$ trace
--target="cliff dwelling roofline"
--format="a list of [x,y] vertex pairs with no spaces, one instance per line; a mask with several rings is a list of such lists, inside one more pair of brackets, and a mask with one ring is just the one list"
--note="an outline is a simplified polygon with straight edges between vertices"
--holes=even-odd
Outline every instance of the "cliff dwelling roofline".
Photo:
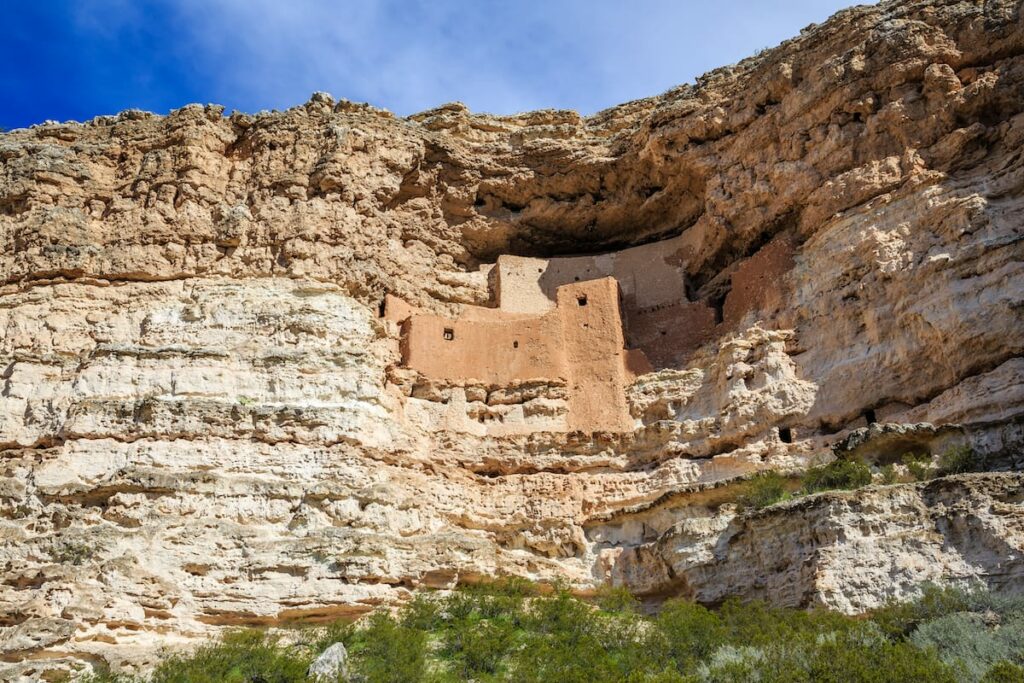
[[738,324],[748,312],[772,306],[781,302],[781,278],[792,265],[792,242],[778,237],[735,266],[724,294],[712,301],[689,301],[679,240],[674,239],[608,254],[547,259],[502,255],[497,261],[492,282],[495,307],[465,306],[456,320],[422,311],[389,294],[384,300],[384,317],[401,324],[400,344],[402,364],[429,379],[461,384],[476,382],[495,387],[530,381],[548,381],[567,385],[569,398],[565,429],[608,431],[628,429],[632,423],[624,399],[625,386],[636,376],[657,368],[680,367],[694,350]]

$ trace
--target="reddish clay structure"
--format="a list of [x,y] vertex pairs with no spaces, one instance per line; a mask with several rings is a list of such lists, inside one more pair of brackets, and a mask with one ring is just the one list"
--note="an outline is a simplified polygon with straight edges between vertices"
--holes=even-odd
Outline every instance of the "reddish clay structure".
[[633,421],[629,413],[625,389],[633,377],[629,370],[631,363],[625,348],[619,304],[619,286],[614,278],[607,277],[598,280],[560,287],[557,291],[557,311],[562,323],[564,356],[569,372],[569,430],[596,431],[625,431],[633,428]]
[[626,328],[628,346],[642,351],[654,368],[677,367],[695,350],[714,337],[717,329],[715,310],[702,302],[680,302],[667,306],[627,312]]
[[494,278],[496,307],[467,307],[457,320],[421,312],[393,296],[386,297],[384,316],[401,324],[401,352],[403,364],[429,378],[459,385],[480,384],[498,387],[535,381],[563,384],[569,388],[567,429],[586,431],[625,431],[633,427],[624,392],[632,378],[659,368],[680,366],[689,354],[724,331],[737,325],[748,312],[781,302],[781,279],[793,264],[793,245],[785,238],[776,239],[737,266],[732,276],[731,288],[720,309],[686,299],[686,282],[676,239],[608,254],[550,259],[500,256]]
[[416,313],[406,318],[402,325],[401,350],[404,364],[428,377],[453,382],[477,381],[484,384],[500,386],[533,379],[566,380],[567,376],[562,345],[562,324],[557,314],[510,320],[481,320],[469,318],[450,319],[433,315]]
[[682,243],[678,237],[650,244],[605,254],[545,259],[510,256],[498,257],[496,287],[501,310],[519,313],[542,313],[554,307],[559,289],[566,285],[611,276],[618,282],[621,293],[621,306],[627,346],[642,352],[655,367],[677,366],[687,355],[714,336],[716,325],[714,310],[703,303],[687,301],[686,280],[681,257]]
[[401,320],[401,352],[404,365],[430,378],[456,383],[480,383],[497,386],[532,380],[565,382],[569,390],[567,429],[585,431],[626,431],[633,427],[625,397],[625,388],[635,369],[648,372],[649,366],[625,349],[617,283],[612,277],[558,287],[556,307],[543,315],[527,315],[497,311],[482,316],[479,310],[455,320],[417,312],[393,297],[387,298],[385,316]]
[[723,321],[727,328],[735,327],[747,313],[753,310],[762,310],[775,309],[782,303],[783,277],[793,267],[795,246],[788,237],[780,237],[771,241],[749,258],[739,263],[731,278],[731,289],[724,302]]

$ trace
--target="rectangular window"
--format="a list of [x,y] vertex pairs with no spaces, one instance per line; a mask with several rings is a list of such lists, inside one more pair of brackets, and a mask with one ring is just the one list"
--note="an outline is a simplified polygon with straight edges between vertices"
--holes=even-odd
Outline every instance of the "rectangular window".
[[444,332],[443,335],[444,339],[449,341],[454,339],[454,328],[444,328]]
[[585,295],[581,295],[577,297],[577,301],[579,306],[586,306],[588,302],[587,300],[587,296]]

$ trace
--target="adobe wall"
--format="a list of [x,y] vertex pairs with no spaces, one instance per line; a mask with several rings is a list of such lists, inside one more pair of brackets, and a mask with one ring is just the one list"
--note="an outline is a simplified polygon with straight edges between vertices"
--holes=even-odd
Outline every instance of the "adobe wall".
[[402,299],[388,293],[384,298],[382,315],[385,319],[400,324],[414,314],[419,312],[419,309],[409,304]]
[[[404,365],[428,378],[461,386],[507,387],[522,382],[550,382],[567,386],[565,430],[616,431],[631,429],[625,387],[635,376],[660,368],[681,367],[692,352],[724,331],[735,328],[750,310],[770,311],[783,297],[782,279],[793,264],[793,243],[779,237],[736,266],[731,277],[731,288],[718,314],[708,303],[687,301],[682,263],[678,261],[677,239],[608,254],[550,260],[502,255],[497,261],[494,283],[498,308],[467,306],[456,320],[422,312],[393,297],[386,297],[385,318],[402,322],[401,352]],[[486,423],[494,407],[477,416]]]
[[680,243],[678,237],[605,254],[544,259],[502,255],[497,260],[497,296],[500,308],[507,311],[541,313],[551,309],[557,299],[558,288],[565,285],[613,276],[617,281],[622,295],[623,305],[626,310],[651,308],[685,301],[685,278],[679,257]]
[[684,301],[647,308],[625,308],[625,333],[628,347],[642,350],[654,367],[678,367],[695,350],[715,337],[740,325],[745,315],[751,311],[761,311],[768,315],[781,304],[784,293],[784,277],[793,266],[794,244],[788,237],[779,237],[770,242],[748,258],[738,263],[730,278],[730,289],[722,306],[721,322],[716,321],[715,309],[702,301]]
[[717,328],[714,309],[702,302],[685,302],[641,311],[629,312],[626,324],[626,339],[628,347],[641,350],[654,367],[677,367],[683,363],[688,355],[715,336]]
[[754,310],[770,311],[781,305],[784,288],[782,279],[794,264],[795,244],[788,237],[780,237],[771,241],[750,257],[739,264],[731,277],[731,289],[725,300],[723,311],[723,323],[730,328],[738,325],[749,311]]
[[557,291],[557,309],[563,328],[563,341],[566,360],[570,375],[569,396],[569,429],[588,432],[599,431],[626,431],[632,426],[625,394],[626,382],[625,341],[623,337],[618,285],[612,277],[560,287]]
[[[455,320],[423,313],[396,305],[394,316],[410,313],[402,322],[401,352],[403,365],[432,379],[459,384],[479,384],[505,386],[527,381],[565,382],[568,388],[567,429],[587,431],[622,431],[632,427],[625,396],[626,381],[632,378],[631,368],[649,369],[649,365],[635,353],[627,353],[623,334],[618,285],[611,277],[563,286],[556,291],[556,308],[544,314],[532,316],[496,309],[476,309]],[[385,306],[385,317],[389,317],[390,305]]]
[[555,292],[548,293],[541,284],[541,280],[550,263],[547,259],[503,255],[498,258],[496,269],[495,292],[498,305],[501,310],[511,313],[543,314],[555,307]]
[[494,385],[503,385],[525,380],[566,378],[565,356],[560,343],[562,332],[560,322],[555,314],[524,319],[500,320],[449,319],[434,315],[414,314],[403,323],[402,352],[404,364],[431,378],[450,381],[474,381]]
[[613,254],[613,274],[619,281],[623,294],[623,303],[627,310],[653,308],[686,301],[685,277],[680,256],[680,239],[674,238],[619,251]]

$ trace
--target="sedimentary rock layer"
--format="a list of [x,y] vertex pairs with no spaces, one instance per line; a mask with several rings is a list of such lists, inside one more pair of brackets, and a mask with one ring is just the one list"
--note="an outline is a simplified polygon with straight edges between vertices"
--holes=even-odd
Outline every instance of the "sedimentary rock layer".
[[849,612],[864,612],[903,596],[904,586],[932,582],[986,583],[994,590],[1019,590],[1024,580],[1024,560],[1018,542],[1024,532],[1024,479],[1015,473],[960,475],[914,485],[878,486],[855,491],[820,494],[773,506],[758,513],[734,516],[721,508],[715,514],[683,519],[653,541],[626,549],[615,565],[616,578],[642,593],[680,594],[712,605],[731,596],[766,599],[785,606],[821,605]]
[[[570,582],[583,592],[611,580],[650,595],[684,594],[713,603],[730,594],[858,611],[910,593],[920,580],[978,579],[999,587],[1020,588],[1021,475],[1008,472],[818,496],[743,517],[733,506],[737,478],[765,468],[795,471],[842,448],[883,464],[903,455],[966,443],[1004,470],[1019,467],[1024,439],[1024,21],[1019,2],[916,0],[849,9],[773,49],[666,93],[585,117],[553,110],[503,117],[475,115],[456,103],[406,118],[321,95],[289,111],[248,115],[195,104],[163,116],[131,111],[81,124],[52,123],[0,135],[0,667],[9,678],[97,662],[143,666],[160,647],[192,643],[227,626],[353,615],[402,599],[418,587],[445,587],[504,574]],[[403,364],[400,327],[379,313],[385,294],[450,320],[493,305],[492,265],[500,255],[544,258],[603,253],[668,239],[684,285],[683,305],[701,332],[672,328],[676,309],[647,310],[652,322],[622,331],[627,342],[656,349],[663,330],[679,341],[623,390],[630,426],[573,432],[563,425],[572,390],[552,377],[503,385],[428,377]]]

